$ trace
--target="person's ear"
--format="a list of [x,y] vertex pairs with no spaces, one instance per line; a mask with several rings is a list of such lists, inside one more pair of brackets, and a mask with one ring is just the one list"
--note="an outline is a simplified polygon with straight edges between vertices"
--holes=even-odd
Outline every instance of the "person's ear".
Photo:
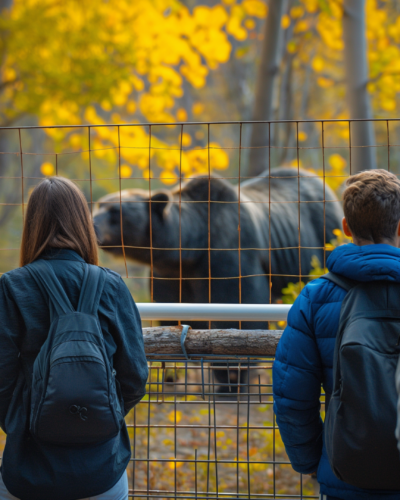
[[398,226],[397,231],[397,235],[400,236],[400,220]]
[[352,238],[352,234],[348,226],[347,221],[345,217],[343,217],[342,221],[343,231],[346,236]]
[[167,191],[160,191],[155,193],[151,197],[151,206],[152,212],[156,213],[162,217],[170,203],[172,202],[172,198],[171,194]]

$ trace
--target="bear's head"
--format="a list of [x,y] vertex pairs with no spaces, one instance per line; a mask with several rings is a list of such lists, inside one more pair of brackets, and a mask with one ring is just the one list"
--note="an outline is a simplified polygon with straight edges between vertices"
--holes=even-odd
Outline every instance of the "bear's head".
[[[164,220],[171,204],[172,196],[169,191],[162,191],[154,192],[149,197],[149,192],[141,189],[130,189],[104,196],[97,203],[94,215],[94,226],[99,245],[106,251],[116,256],[123,256],[122,242],[124,246],[126,257],[146,264],[150,264],[150,245],[156,246],[153,238],[164,231]],[[150,241],[150,212],[153,237]],[[122,222],[122,233],[121,230],[121,220]]]

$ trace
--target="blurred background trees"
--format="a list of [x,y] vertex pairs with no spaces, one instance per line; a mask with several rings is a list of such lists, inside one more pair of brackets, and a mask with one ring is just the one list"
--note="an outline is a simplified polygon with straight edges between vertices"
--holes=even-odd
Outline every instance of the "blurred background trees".
[[[241,176],[252,176],[271,166],[298,165],[324,175],[333,188],[338,188],[348,172],[377,165],[397,171],[398,157],[397,123],[393,122],[350,126],[346,121],[332,122],[228,125],[180,124],[186,122],[313,119],[392,118],[397,117],[400,86],[400,6],[397,0],[163,0],[109,0],[80,2],[76,0],[0,0],[0,126],[36,125],[47,128],[24,130],[1,129],[0,137],[0,220],[2,247],[17,248],[22,220],[21,204],[39,178],[57,173],[76,179],[91,201],[121,186],[151,188],[175,185],[180,178],[213,171],[237,182],[240,155]],[[90,125],[79,130],[70,127],[78,124]],[[61,123],[65,128],[50,128]]]
[[[276,0],[269,5],[265,0],[154,0],[86,2],[68,0],[58,3],[53,0],[1,0],[0,41],[1,81],[0,86],[0,126],[34,123],[42,126],[88,124],[245,120],[394,117],[397,109],[396,99],[400,88],[399,56],[400,42],[400,8],[395,0]],[[90,148],[98,158],[114,164],[118,147],[125,167],[120,173],[127,178],[138,167],[144,177],[153,174],[167,184],[175,184],[180,171],[186,176],[208,172],[208,153],[199,153],[209,137],[201,127],[190,127],[181,135],[176,126],[152,133],[154,173],[148,171],[149,128],[140,127],[124,128],[106,127],[92,129]],[[294,126],[290,124],[282,127],[250,126],[244,128],[243,146],[256,146],[245,156],[249,175],[259,173],[269,166],[264,155],[269,135],[279,151],[275,163],[288,162],[297,142]],[[81,132],[48,128],[45,135],[54,140],[55,150],[61,152],[67,145],[74,151],[87,151],[89,147],[87,130]],[[213,140],[214,170],[228,168],[229,157],[215,145],[232,134],[217,131],[214,126]],[[368,125],[361,140],[356,126],[353,135],[354,147],[360,141],[375,144],[375,130]],[[304,127],[300,143],[321,133],[311,124]],[[336,135],[348,140],[348,132],[343,125],[334,125]],[[375,165],[375,159],[365,158],[359,162],[355,156],[352,161],[370,167]],[[173,144],[179,150],[180,145],[186,148],[182,158],[179,151],[166,149]],[[43,173],[50,174],[54,159],[46,163]],[[128,142],[134,146],[130,151],[122,145]]]

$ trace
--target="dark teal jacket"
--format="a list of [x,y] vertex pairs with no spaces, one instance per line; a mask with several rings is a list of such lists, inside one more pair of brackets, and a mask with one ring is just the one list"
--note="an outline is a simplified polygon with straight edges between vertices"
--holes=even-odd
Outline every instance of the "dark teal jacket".
[[[34,361],[48,333],[50,326],[49,303],[25,268],[18,268],[0,277],[0,425],[7,435],[6,444],[2,462],[2,476],[7,489],[20,500],[71,500],[98,495],[113,487],[123,474],[131,456],[130,442],[126,426],[122,428],[118,436],[95,446],[76,448],[60,447],[38,443],[29,432],[29,388],[26,380],[31,376]],[[140,316],[129,291],[119,275],[107,269],[107,276],[98,311],[108,356],[117,374],[126,413],[144,396],[148,370],[144,350]],[[41,256],[51,262],[54,270],[73,306],[77,308],[86,262],[73,250],[53,250]]]
[[[346,293],[342,288],[327,280],[319,278],[313,281],[304,288],[289,312],[288,324],[278,345],[273,370],[274,409],[283,441],[293,467],[296,471],[306,474],[316,471],[322,494],[346,500],[400,500],[400,491],[375,491],[356,488],[339,480],[331,469],[323,440],[323,424],[320,414],[320,402],[321,384],[329,400],[333,389],[333,355],[340,314],[341,305]],[[378,280],[386,280],[400,283],[400,249],[384,244],[361,246],[350,244],[337,247],[328,258],[327,265],[330,271],[354,280],[368,282]]]

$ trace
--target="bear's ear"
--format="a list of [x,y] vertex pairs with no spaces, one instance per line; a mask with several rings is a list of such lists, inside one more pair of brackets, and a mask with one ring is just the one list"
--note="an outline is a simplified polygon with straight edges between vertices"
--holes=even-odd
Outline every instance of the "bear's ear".
[[153,211],[161,216],[163,216],[169,204],[172,200],[172,198],[171,194],[167,191],[161,191],[154,193],[151,197],[151,203],[152,211]]

